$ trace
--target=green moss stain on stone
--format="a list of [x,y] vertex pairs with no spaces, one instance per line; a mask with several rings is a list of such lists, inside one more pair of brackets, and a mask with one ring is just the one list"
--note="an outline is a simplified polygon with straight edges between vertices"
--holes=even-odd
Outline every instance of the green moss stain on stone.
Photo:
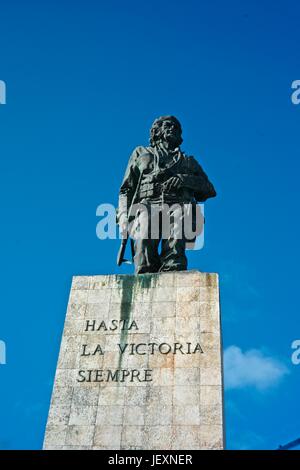
[[136,285],[138,289],[142,288],[143,289],[148,289],[151,287],[152,283],[153,275],[151,274],[141,274],[136,277]]
[[[134,281],[133,276],[123,276],[119,275],[121,276],[116,276],[116,281],[119,286],[117,288],[121,290],[120,318],[120,321],[126,322],[126,328],[120,331],[120,338],[119,342],[121,347],[123,348],[127,342],[128,331],[127,328],[129,324],[131,317],[132,305],[133,299],[133,295]],[[122,357],[123,355],[120,350],[119,357],[119,362],[118,367],[121,368]]]
[[[118,286],[117,288],[121,290],[121,299],[120,320],[126,322],[126,328],[120,331],[120,345],[122,349],[124,348],[127,343],[128,333],[128,327],[133,319],[135,320],[138,326],[138,318],[132,318],[132,309],[135,296],[142,289],[148,289],[152,287],[155,287],[157,279],[157,275],[153,274],[141,274],[136,276],[128,275],[116,275],[116,282]],[[118,368],[120,369],[122,365],[122,359],[123,355],[120,350]]]

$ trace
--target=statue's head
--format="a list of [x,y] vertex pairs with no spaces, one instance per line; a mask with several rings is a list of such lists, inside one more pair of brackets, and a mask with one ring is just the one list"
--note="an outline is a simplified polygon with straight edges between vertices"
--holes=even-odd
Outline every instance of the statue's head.
[[181,125],[177,118],[173,116],[163,116],[156,119],[153,123],[150,132],[150,143],[153,147],[161,142],[167,142],[171,147],[175,148],[179,146],[182,142],[182,130]]

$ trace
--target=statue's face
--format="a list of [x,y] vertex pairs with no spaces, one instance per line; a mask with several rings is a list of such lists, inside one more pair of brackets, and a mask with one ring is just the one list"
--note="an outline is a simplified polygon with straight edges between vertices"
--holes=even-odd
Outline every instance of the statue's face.
[[180,145],[181,139],[181,129],[177,123],[175,121],[167,119],[168,120],[164,120],[161,126],[161,136],[162,140],[166,141],[170,144],[175,147],[179,145]]

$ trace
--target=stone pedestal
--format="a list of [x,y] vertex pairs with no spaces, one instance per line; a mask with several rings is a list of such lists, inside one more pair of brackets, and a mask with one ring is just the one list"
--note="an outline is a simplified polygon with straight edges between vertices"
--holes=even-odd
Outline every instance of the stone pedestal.
[[223,397],[218,275],[188,271],[163,274],[90,276],[73,278],[45,437],[44,449],[167,449],[223,449]]

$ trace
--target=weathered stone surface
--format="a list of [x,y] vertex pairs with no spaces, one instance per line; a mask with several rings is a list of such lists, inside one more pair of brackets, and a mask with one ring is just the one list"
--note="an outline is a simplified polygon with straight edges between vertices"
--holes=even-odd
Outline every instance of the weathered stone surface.
[[218,275],[188,271],[136,276],[77,276],[73,278],[45,437],[44,448],[69,450],[116,449],[220,449],[224,447],[223,432],[223,402]]

